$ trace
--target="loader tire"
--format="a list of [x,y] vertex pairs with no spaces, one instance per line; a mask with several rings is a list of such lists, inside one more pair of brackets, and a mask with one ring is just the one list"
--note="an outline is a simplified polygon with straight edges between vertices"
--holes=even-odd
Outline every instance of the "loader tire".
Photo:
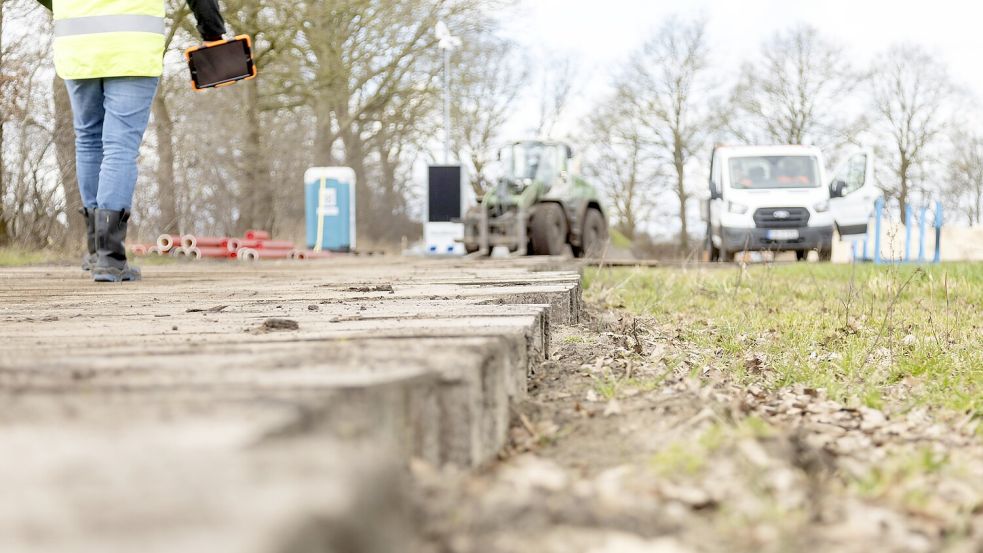
[[581,247],[574,248],[574,252],[577,257],[591,258],[597,258],[603,255],[608,239],[608,228],[604,218],[600,211],[591,208],[586,211],[583,223],[581,237]]
[[531,219],[530,228],[530,240],[532,247],[531,254],[536,255],[562,255],[565,249],[568,231],[566,219],[562,209],[559,205],[552,203],[545,203],[537,206]]

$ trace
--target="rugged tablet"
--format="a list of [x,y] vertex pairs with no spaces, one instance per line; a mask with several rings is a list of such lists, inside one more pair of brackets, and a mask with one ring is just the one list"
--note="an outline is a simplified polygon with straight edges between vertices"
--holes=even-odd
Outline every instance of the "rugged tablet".
[[188,49],[185,54],[191,74],[193,88],[197,91],[205,89],[231,85],[238,81],[252,79],[258,74],[252,58],[252,48],[250,36],[240,35],[233,39],[207,43],[204,45]]

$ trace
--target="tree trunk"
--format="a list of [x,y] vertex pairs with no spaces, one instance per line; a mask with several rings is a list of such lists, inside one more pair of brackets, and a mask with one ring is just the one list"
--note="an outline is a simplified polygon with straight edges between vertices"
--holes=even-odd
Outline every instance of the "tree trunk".
[[680,248],[684,254],[688,252],[689,248],[688,222],[687,219],[687,202],[688,196],[685,187],[685,162],[684,153],[681,141],[677,132],[676,143],[674,149],[674,166],[676,173],[676,192],[679,202],[679,214],[681,227],[680,236]]
[[6,195],[5,168],[4,150],[5,146],[3,128],[5,123],[0,119],[0,246],[6,245],[9,240],[7,226],[7,222],[4,213],[4,208],[3,199]]
[[975,224],[980,225],[983,221],[983,187],[978,181],[975,190],[975,213],[976,217]]
[[345,148],[345,164],[354,171],[356,179],[355,193],[356,209],[356,223],[359,235],[373,240],[378,238],[377,229],[370,222],[371,207],[373,203],[372,190],[367,181],[367,173],[365,165],[364,145],[358,127],[358,123],[353,123],[350,128],[341,130],[341,138]]
[[245,215],[244,219],[240,219],[240,231],[250,228],[272,230],[274,212],[273,207],[274,200],[269,183],[270,175],[262,143],[263,133],[259,102],[258,80],[245,81],[245,108],[248,127],[244,149],[247,162],[246,178],[244,182],[243,196],[245,200],[242,210]]
[[153,111],[157,144],[158,163],[157,168],[158,203],[160,210],[160,219],[159,224],[160,232],[167,234],[177,234],[180,229],[177,211],[177,188],[175,180],[175,158],[173,138],[174,134],[174,124],[171,118],[164,94],[163,86],[154,99]]
[[[6,195],[6,180],[4,150],[5,150],[4,135],[4,125],[3,114],[0,114],[0,246],[4,246],[9,241],[9,237],[6,218],[4,212],[4,207],[3,200]],[[0,0],[0,76],[2,76],[4,67],[3,52],[3,30],[4,15],[3,13],[5,0]]]
[[330,166],[335,164],[333,162],[332,148],[336,138],[335,134],[332,131],[332,110],[328,101],[323,98],[318,98],[315,105],[315,114],[314,161],[316,165]]
[[74,125],[69,95],[64,81],[55,74],[52,84],[55,113],[55,123],[53,137],[59,171],[61,188],[65,199],[65,209],[68,226],[66,245],[71,251],[78,250],[84,242],[86,233],[85,221],[78,213],[82,206],[77,174]]
[[909,178],[910,164],[906,156],[902,154],[899,169],[899,183],[898,198],[901,215],[901,221],[903,225],[907,225],[907,213],[906,206],[908,202],[909,192]]

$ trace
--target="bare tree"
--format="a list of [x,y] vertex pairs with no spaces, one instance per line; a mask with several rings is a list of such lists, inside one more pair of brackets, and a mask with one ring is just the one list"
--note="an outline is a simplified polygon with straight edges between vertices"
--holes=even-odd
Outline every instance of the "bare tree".
[[733,92],[733,111],[727,122],[731,131],[748,143],[813,144],[829,148],[840,146],[851,141],[862,126],[860,117],[851,115],[848,100],[863,82],[864,76],[854,70],[840,46],[823,37],[816,27],[800,25],[774,35],[762,45],[755,62],[744,64],[738,83]]
[[637,111],[647,130],[646,141],[654,156],[668,163],[674,174],[673,191],[677,199],[680,228],[680,246],[684,251],[690,248],[687,204],[691,196],[686,184],[686,167],[703,145],[710,129],[711,116],[705,107],[709,93],[707,78],[709,51],[706,34],[706,20],[700,19],[687,21],[672,17],[660,29],[633,57],[626,72],[620,77],[619,87],[622,91],[621,97],[637,106]]
[[574,92],[578,73],[578,68],[573,59],[568,57],[564,58],[553,57],[547,63],[542,75],[539,116],[536,133],[539,137],[550,138],[552,134],[568,107]]
[[664,175],[659,174],[657,166],[653,166],[649,157],[643,125],[632,104],[616,95],[596,109],[589,122],[589,145],[586,149],[590,176],[600,183],[611,206],[616,229],[633,241],[642,223],[649,219],[655,208],[658,194],[664,190],[662,183]]
[[[174,146],[175,124],[171,114],[168,99],[170,92],[167,78],[162,78],[152,106],[153,124],[155,133],[157,157],[156,179],[157,187],[157,205],[160,211],[158,225],[160,233],[176,234],[181,231],[177,208],[178,194],[175,172],[175,150]],[[170,49],[175,37],[181,29],[190,11],[185,0],[172,0],[167,3],[168,20],[171,24],[165,39],[165,51]]]
[[456,150],[461,153],[470,169],[469,175],[473,189],[480,195],[488,184],[487,170],[490,163],[494,161],[496,153],[494,149],[500,139],[500,130],[512,116],[518,99],[529,74],[525,58],[517,54],[517,44],[510,40],[493,37],[484,38],[479,35],[464,39],[464,47],[458,54],[456,66],[460,68],[454,78],[453,129],[452,134]]
[[[251,34],[261,78],[229,88],[194,95],[187,89],[186,70],[171,47],[167,49],[164,78],[153,107],[153,127],[141,155],[133,239],[153,239],[161,230],[232,233],[254,226],[300,235],[304,198],[295,191],[305,169],[315,164],[351,165],[358,173],[359,223],[364,237],[391,240],[415,232],[420,225],[414,221],[412,163],[429,149],[439,121],[440,54],[433,31],[437,20],[445,20],[454,33],[482,43],[495,27],[492,12],[510,0],[337,0],[292,4],[276,1],[225,0],[223,13],[233,32]],[[68,213],[70,225],[79,223],[72,209],[77,202],[70,140],[66,97],[56,94],[52,103],[51,57],[42,40],[20,40],[21,29],[34,28],[48,16],[37,5],[0,0],[0,183],[0,241],[45,245],[61,243],[65,227],[61,214]],[[183,47],[198,40],[184,0],[168,0],[168,45]],[[483,106],[488,137],[500,127],[501,97]]]
[[52,134],[60,178],[59,180],[64,198],[65,215],[68,223],[66,245],[73,250],[81,245],[86,233],[84,221],[77,212],[82,206],[77,175],[74,125],[69,95],[64,81],[55,74],[52,81],[55,120]]
[[983,136],[972,131],[958,130],[952,137],[952,145],[951,156],[948,162],[949,170],[945,194],[949,208],[962,213],[970,225],[983,225]]
[[9,239],[6,218],[4,212],[4,200],[7,188],[6,174],[4,128],[6,123],[6,115],[9,109],[6,105],[6,100],[9,96],[7,90],[12,84],[12,79],[7,76],[6,59],[7,61],[6,45],[3,39],[4,35],[3,31],[5,20],[4,8],[7,0],[0,0],[0,246],[5,245]]
[[954,91],[946,65],[919,46],[904,44],[893,47],[876,59],[873,74],[873,107],[877,117],[877,128],[884,141],[882,157],[890,169],[888,178],[880,183],[885,192],[897,200],[904,222],[907,216],[904,207],[909,201],[912,192],[924,183],[918,173],[931,158],[932,148],[936,146],[945,125],[947,103]]

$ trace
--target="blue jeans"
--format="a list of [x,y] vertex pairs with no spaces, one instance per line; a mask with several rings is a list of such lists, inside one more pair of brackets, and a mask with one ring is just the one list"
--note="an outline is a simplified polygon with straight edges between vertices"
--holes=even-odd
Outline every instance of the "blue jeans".
[[137,159],[159,79],[155,77],[121,77],[66,81],[72,106],[76,140],[76,159],[78,180],[83,206],[119,211],[130,210],[137,177]]

